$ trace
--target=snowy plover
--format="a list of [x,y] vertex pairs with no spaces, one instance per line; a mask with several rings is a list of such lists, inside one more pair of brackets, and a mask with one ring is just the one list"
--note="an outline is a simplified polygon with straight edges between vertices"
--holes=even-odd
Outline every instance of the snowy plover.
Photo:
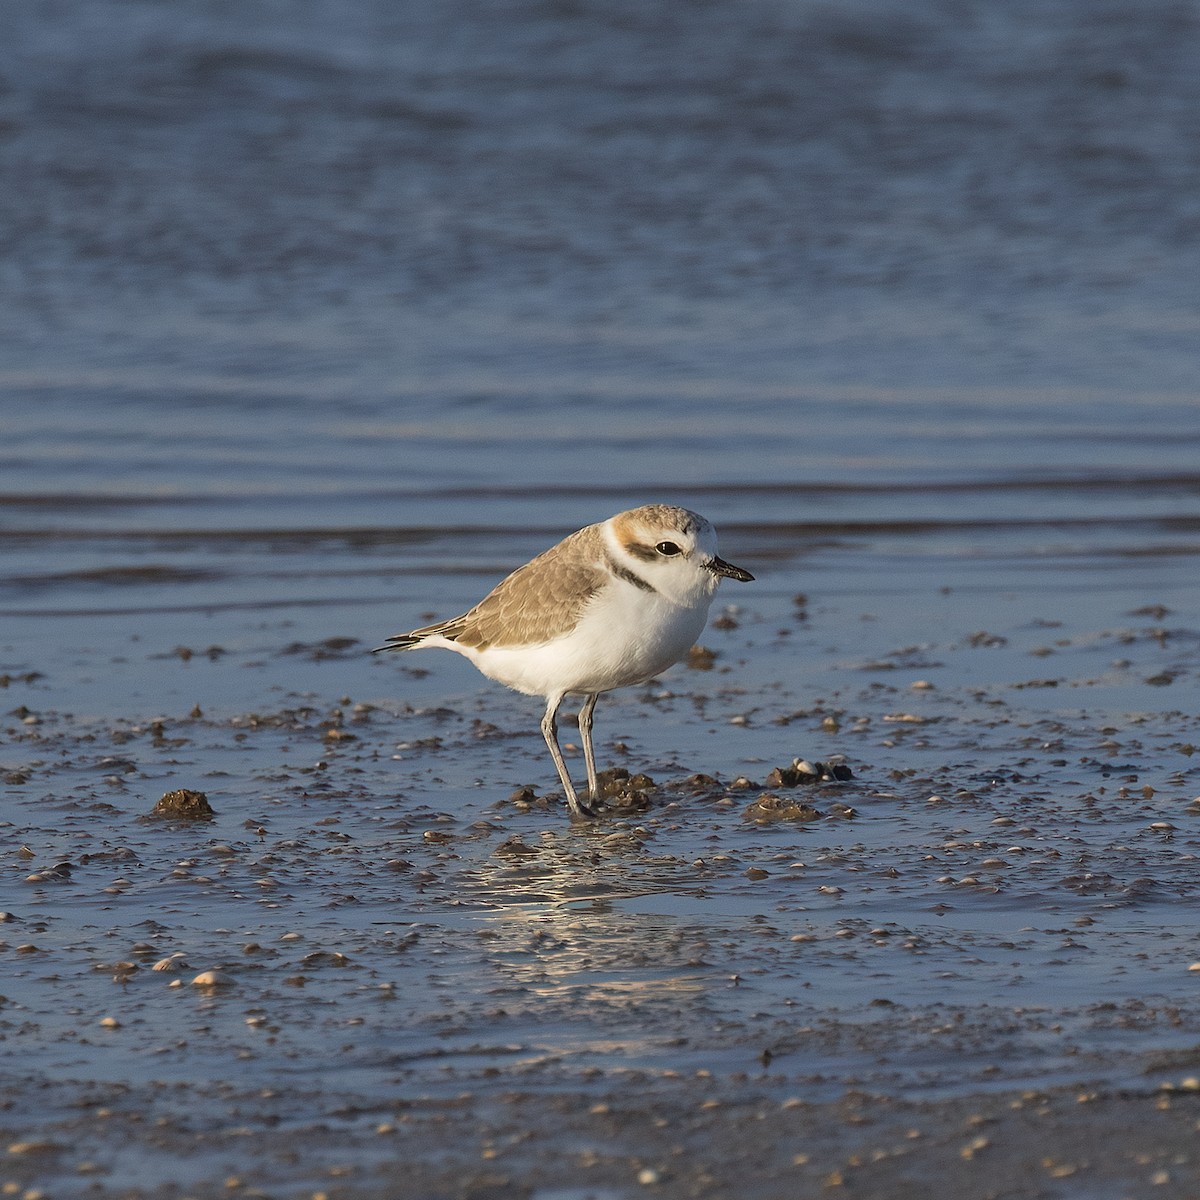
[[702,631],[715,590],[722,577],[751,582],[753,575],[718,558],[716,533],[705,517],[683,508],[654,503],[617,514],[606,521],[583,528],[513,572],[468,612],[449,620],[388,638],[381,651],[440,646],[463,655],[487,676],[525,694],[544,696],[547,702],[541,728],[574,816],[595,815],[576,795],[558,743],[556,715],[565,694],[583,695],[579,726],[588,780],[588,799],[597,799],[597,780],[592,741],[593,710],[600,693],[645,682],[685,656]]

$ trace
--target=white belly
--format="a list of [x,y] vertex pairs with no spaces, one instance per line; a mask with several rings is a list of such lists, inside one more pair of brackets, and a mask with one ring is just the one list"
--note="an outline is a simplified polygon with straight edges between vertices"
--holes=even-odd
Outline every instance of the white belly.
[[644,682],[684,657],[699,637],[706,622],[711,596],[694,607],[681,607],[659,596],[624,586],[613,588],[587,609],[573,632],[552,642],[530,647],[491,647],[482,651],[460,648],[485,675],[526,694],[597,693]]

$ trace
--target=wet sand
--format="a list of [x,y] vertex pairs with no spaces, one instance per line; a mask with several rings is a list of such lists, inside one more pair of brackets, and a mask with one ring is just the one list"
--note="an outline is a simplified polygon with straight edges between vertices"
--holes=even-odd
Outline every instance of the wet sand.
[[[293,621],[229,621],[230,645],[171,642],[178,618],[151,616],[116,655],[115,623],[6,667],[3,974],[2,1182],[8,1194],[58,1196],[533,1196],[541,1199],[752,1195],[1120,1197],[1193,1195],[1200,1102],[1200,946],[1195,931],[1200,815],[1196,716],[1179,709],[1196,668],[1196,615],[1159,604],[1125,607],[1101,627],[1089,606],[1064,604],[1047,620],[1047,594],[993,603],[999,622],[979,629],[980,597],[951,589],[880,618],[854,597],[802,608],[768,581],[761,596],[706,631],[707,654],[649,686],[606,697],[596,713],[600,763],[633,774],[594,825],[568,822],[527,700],[482,682],[449,654],[376,661],[355,635],[312,638]],[[197,820],[150,815],[161,796],[179,787],[205,793],[214,815]],[[143,696],[100,716],[67,706],[95,686]],[[921,643],[894,640],[906,621],[938,633]],[[792,760],[839,767],[816,779]]]

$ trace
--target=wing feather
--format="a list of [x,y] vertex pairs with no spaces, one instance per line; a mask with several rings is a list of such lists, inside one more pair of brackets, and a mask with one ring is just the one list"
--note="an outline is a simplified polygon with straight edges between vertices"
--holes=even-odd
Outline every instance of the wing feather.
[[474,607],[458,617],[389,638],[383,649],[403,650],[412,648],[434,635],[477,650],[503,646],[543,644],[571,632],[585,607],[610,577],[604,567],[604,545],[598,524],[580,530],[511,573]]

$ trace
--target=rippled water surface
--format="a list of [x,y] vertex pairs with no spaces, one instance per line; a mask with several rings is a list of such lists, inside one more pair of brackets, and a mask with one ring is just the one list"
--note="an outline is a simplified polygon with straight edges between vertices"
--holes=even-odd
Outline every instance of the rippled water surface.
[[[857,1196],[958,1195],[1184,1195],[1200,1017],[1197,931],[1200,411],[1196,387],[1200,209],[1200,20],[1188,4],[701,3],[175,4],[84,0],[12,7],[0,52],[0,567],[0,995],[2,1183],[55,1196],[181,1194],[580,1196],[789,1196],[850,1181]],[[651,499],[698,508],[755,584],[722,586],[704,642],[716,659],[600,701],[599,757],[655,780],[644,800],[585,830],[565,820],[530,701],[486,682],[453,655],[369,656],[383,636],[465,609],[510,569],[577,527]],[[144,820],[159,795],[179,786],[205,791],[217,815],[198,825]],[[796,758],[848,764],[853,779],[790,788],[770,779]],[[814,820],[755,821],[763,791],[812,805]],[[1023,1105],[1069,1133],[1031,1134]],[[214,992],[190,983],[206,968],[229,978]]]

